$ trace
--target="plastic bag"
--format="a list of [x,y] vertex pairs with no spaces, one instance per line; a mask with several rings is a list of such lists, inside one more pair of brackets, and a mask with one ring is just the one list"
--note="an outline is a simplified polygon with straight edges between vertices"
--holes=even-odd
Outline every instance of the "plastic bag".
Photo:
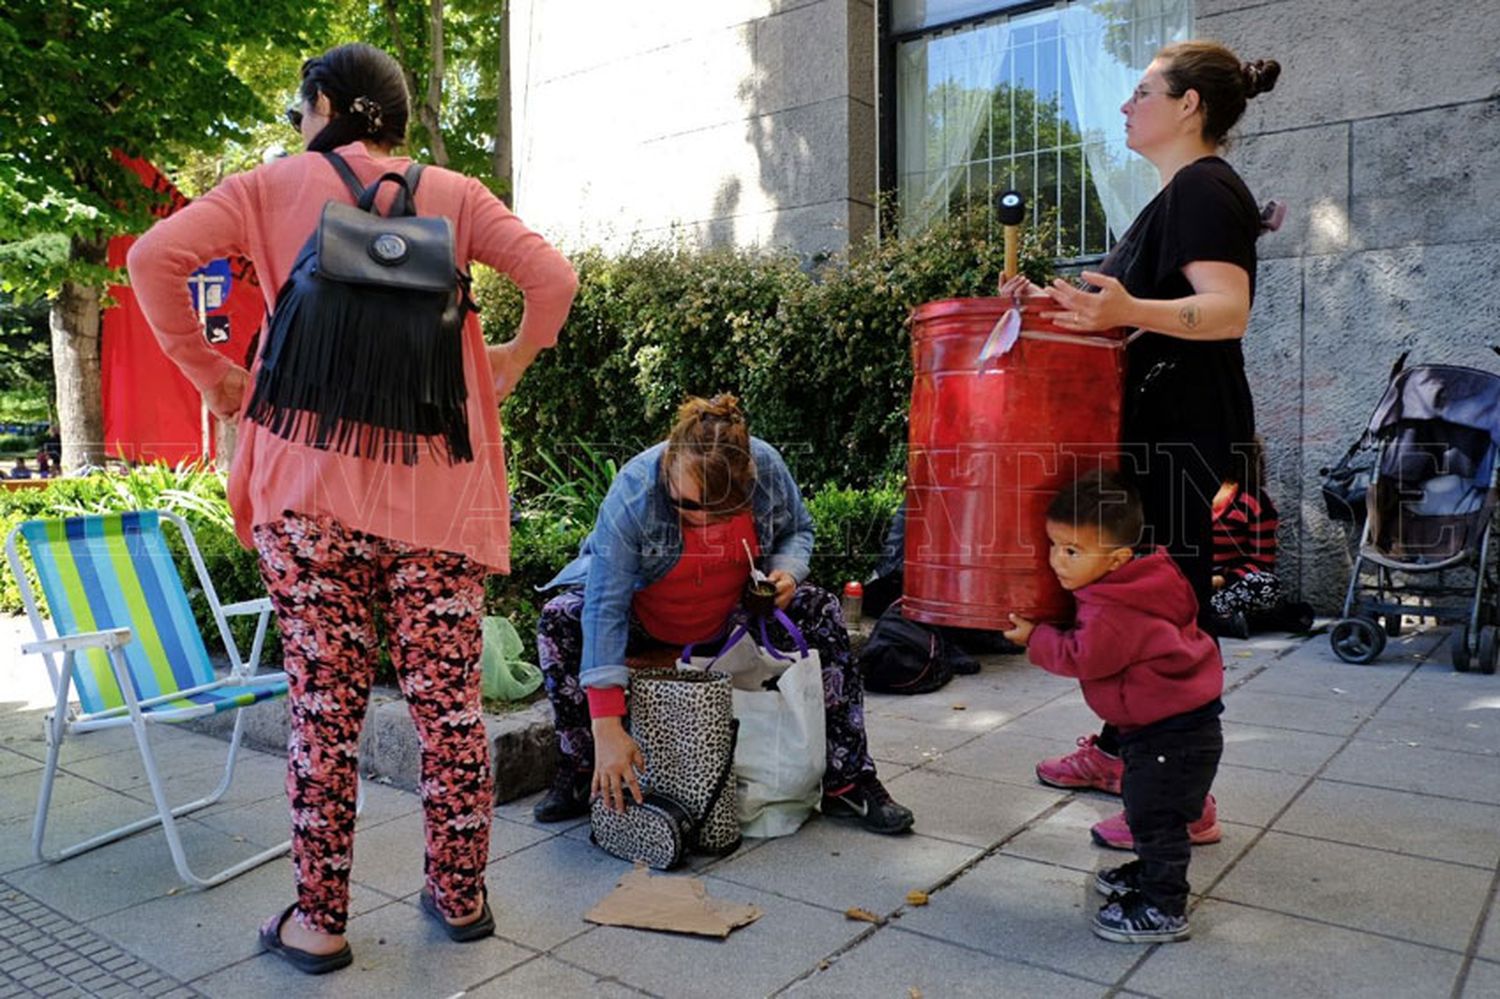
[[483,618],[482,627],[483,636],[482,667],[482,694],[486,698],[517,702],[535,692],[542,684],[542,674],[537,666],[520,659],[523,649],[522,640],[513,625],[504,617],[492,616]]

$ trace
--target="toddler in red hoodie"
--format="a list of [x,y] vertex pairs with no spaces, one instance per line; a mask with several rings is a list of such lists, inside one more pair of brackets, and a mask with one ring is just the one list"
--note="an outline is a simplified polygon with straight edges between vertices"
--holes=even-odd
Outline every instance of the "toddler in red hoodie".
[[1217,643],[1197,625],[1198,603],[1186,578],[1164,549],[1142,554],[1134,549],[1143,529],[1139,497],[1121,477],[1108,472],[1087,474],[1059,493],[1046,511],[1051,570],[1076,600],[1076,618],[1067,626],[1033,622],[1016,616],[1006,638],[1028,647],[1030,661],[1050,672],[1079,679],[1086,702],[1102,719],[1118,727],[1124,769],[1121,789],[1137,860],[1096,873],[1094,885],[1108,900],[1093,918],[1092,931],[1108,940],[1138,944],[1187,940],[1189,824],[1199,819],[1222,754],[1223,668]]

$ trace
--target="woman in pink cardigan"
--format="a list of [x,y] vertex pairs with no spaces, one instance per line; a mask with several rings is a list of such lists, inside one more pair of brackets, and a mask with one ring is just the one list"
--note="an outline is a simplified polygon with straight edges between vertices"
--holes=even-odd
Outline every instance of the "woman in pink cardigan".
[[[494,930],[484,885],[492,807],[490,763],[480,704],[481,609],[485,574],[508,571],[509,509],[498,407],[541,350],[554,344],[578,286],[570,264],[477,181],[435,166],[424,169],[414,201],[417,215],[448,218],[458,267],[477,260],[507,275],[525,292],[526,310],[512,340],[487,348],[473,313],[462,322],[460,351],[438,333],[424,352],[379,325],[355,336],[331,324],[299,331],[324,341],[319,350],[286,350],[282,357],[302,357],[302,369],[263,371],[276,331],[263,335],[249,372],[208,347],[187,293],[189,273],[208,261],[236,253],[252,259],[270,309],[328,202],[353,199],[328,151],[341,158],[363,187],[411,165],[392,151],[404,141],[410,107],[400,66],[378,48],[343,45],[303,64],[299,107],[287,112],[309,151],[236,176],[152,228],[128,256],[132,287],[160,343],[221,419],[240,419],[228,491],[240,541],[257,551],[283,634],[292,724],[287,763],[297,901],[261,928],[262,946],[309,974],[337,970],[353,960],[345,934],[357,780],[357,749],[376,657],[371,605],[383,603],[389,650],[422,745],[420,792],[426,817],[426,880],[421,905],[454,941],[478,940]],[[272,373],[301,387],[299,410],[285,409],[287,393],[266,392]],[[370,424],[348,401],[361,393],[386,415],[381,425]],[[440,434],[421,414],[434,398],[447,401]],[[349,361],[387,378],[353,385]],[[388,212],[398,187],[386,184],[375,204]],[[370,440],[399,441],[403,447],[369,447]],[[431,360],[448,347],[446,370]],[[307,361],[322,351],[323,370]]]

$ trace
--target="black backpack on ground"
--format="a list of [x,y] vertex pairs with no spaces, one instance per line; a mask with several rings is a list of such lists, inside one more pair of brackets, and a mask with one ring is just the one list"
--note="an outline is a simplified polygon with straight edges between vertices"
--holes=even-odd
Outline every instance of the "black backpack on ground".
[[[472,461],[463,355],[463,323],[473,304],[468,294],[469,278],[455,262],[453,226],[445,216],[417,216],[413,199],[423,167],[414,163],[405,175],[387,172],[366,189],[337,153],[322,154],[344,182],[355,203],[330,200],[281,289],[267,323],[264,348],[246,417],[281,437],[313,447],[386,462],[416,464],[426,450],[455,463]],[[374,207],[377,190],[387,182],[400,189],[387,216]]]
[[947,684],[956,674],[971,674],[979,671],[979,664],[940,631],[905,618],[901,612],[901,601],[897,600],[882,613],[858,659],[866,689],[876,692],[900,694],[919,694],[935,691]]

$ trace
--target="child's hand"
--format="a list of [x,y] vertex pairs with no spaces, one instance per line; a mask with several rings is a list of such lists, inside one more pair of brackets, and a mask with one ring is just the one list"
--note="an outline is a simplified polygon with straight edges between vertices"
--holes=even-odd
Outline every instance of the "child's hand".
[[1035,622],[1011,613],[1009,618],[1013,625],[1012,629],[1001,632],[1007,640],[1024,647],[1028,645],[1031,636],[1036,626]]

